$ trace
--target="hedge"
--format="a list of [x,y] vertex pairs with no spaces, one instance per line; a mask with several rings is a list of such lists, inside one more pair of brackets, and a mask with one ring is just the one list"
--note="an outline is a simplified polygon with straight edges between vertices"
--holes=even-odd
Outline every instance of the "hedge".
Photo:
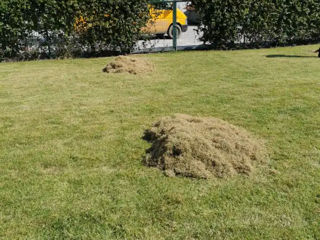
[[[15,0],[0,0],[0,60],[15,59],[54,58],[69,56],[79,56],[94,55],[100,53],[108,54],[113,53],[125,53],[130,51],[141,36],[141,29],[149,20],[148,0]],[[316,42],[320,40],[320,0],[192,0],[201,18],[200,28],[203,32],[203,41],[215,48],[230,49],[238,46],[253,47],[285,45],[290,44]]]
[[320,0],[222,0],[193,0],[197,12],[200,14],[201,20],[200,29],[204,32],[203,41],[216,48],[228,49],[241,45],[249,47],[270,46],[316,42],[320,40]]
[[[147,0],[36,0],[0,0],[0,60],[11,59],[50,58],[54,58],[68,56],[77,56],[87,54],[93,54],[101,52],[126,52],[130,51],[141,34],[141,29],[149,19]],[[85,31],[79,31],[81,24],[86,26]]]

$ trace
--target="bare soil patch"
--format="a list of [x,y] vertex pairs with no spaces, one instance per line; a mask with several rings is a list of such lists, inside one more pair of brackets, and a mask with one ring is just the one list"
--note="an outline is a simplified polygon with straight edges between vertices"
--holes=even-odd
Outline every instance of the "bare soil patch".
[[257,139],[250,133],[243,129],[216,118],[196,117],[181,114],[177,114],[171,117],[164,117],[154,124],[151,129],[145,131],[144,138],[152,144],[151,148],[147,150],[144,162],[148,167],[156,167],[164,171],[167,176],[182,176],[196,178],[223,178],[232,176],[238,174],[250,175],[254,169],[267,160],[266,149],[263,142]]
[[139,74],[144,73],[151,72],[155,69],[154,68],[153,64],[146,60],[142,58],[137,58],[126,56],[121,56],[117,57],[111,62],[103,69],[103,72],[110,73],[122,73]]

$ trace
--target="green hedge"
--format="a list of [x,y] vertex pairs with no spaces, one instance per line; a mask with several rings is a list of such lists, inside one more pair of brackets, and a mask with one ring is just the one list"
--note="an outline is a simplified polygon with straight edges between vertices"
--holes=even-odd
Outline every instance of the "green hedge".
[[278,15],[277,21],[275,25],[275,31],[280,43],[304,43],[310,41],[319,41],[320,37],[320,0],[293,0],[287,1],[283,0],[276,4]]
[[80,10],[77,16],[83,16],[90,26],[88,30],[83,32],[82,36],[82,41],[89,44],[93,48],[99,47],[97,43],[101,46],[108,46],[109,48],[123,52],[127,52],[131,50],[136,41],[140,38],[141,28],[145,26],[149,16],[148,6],[146,0],[94,0],[96,1],[88,0],[81,0]]
[[[101,52],[108,53],[113,52],[126,52],[130,51],[141,34],[141,29],[146,23],[148,19],[148,11],[147,0],[36,0],[0,0],[0,60],[11,59],[54,58],[68,56],[77,56],[87,54],[95,54]],[[87,25],[86,31],[78,31],[78,24],[75,23],[82,17]]]
[[27,34],[27,25],[24,20],[26,15],[25,14],[27,11],[27,6],[23,0],[12,0],[6,1],[2,0],[0,3],[0,48],[1,46],[0,53],[0,59],[6,56],[10,58],[18,54],[19,50],[23,47],[24,43],[23,41]]
[[[140,37],[142,28],[148,20],[148,0],[13,0],[0,0],[0,60],[11,59],[56,58],[58,57],[90,55],[100,53],[118,53],[129,52]],[[201,29],[204,33],[203,41],[212,45],[213,47],[227,49],[239,46],[253,47],[268,46],[315,42],[320,40],[320,0],[314,0],[193,0],[194,5],[201,17]],[[81,17],[84,23],[79,27],[79,22],[75,24]]]
[[197,10],[201,17],[201,23],[200,28],[204,33],[203,40],[216,48],[228,49],[243,45],[250,47],[268,46],[315,42],[320,40],[320,0],[223,0],[194,0],[193,2]]

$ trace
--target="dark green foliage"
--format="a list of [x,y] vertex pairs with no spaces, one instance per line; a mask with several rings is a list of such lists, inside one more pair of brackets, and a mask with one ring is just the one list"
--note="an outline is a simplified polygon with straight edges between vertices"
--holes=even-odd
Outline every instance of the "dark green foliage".
[[[99,53],[129,52],[140,36],[141,29],[146,23],[148,19],[147,0],[14,0],[0,0],[0,60],[9,59],[52,58],[71,56],[93,55]],[[204,32],[203,41],[217,48],[227,49],[239,46],[252,47],[268,46],[315,42],[320,40],[320,0],[193,0],[195,6],[201,17],[201,28]]]
[[87,29],[80,34],[80,41],[94,50],[104,50],[107,46],[107,48],[123,52],[127,52],[131,50],[133,46],[140,36],[141,28],[145,26],[148,19],[148,10],[147,1],[141,0],[125,0],[127,1],[119,0],[94,0],[96,1],[88,0],[79,0],[79,8],[78,17],[83,16]]
[[280,42],[287,43],[297,43],[316,40],[320,39],[320,0],[282,0],[277,3],[278,15],[278,20],[276,24],[279,26],[276,31],[277,35],[279,36]]
[[[77,56],[87,54],[95,54],[102,51],[106,53],[115,51],[120,52],[127,52],[131,50],[134,44],[140,35],[141,29],[146,23],[148,16],[147,0],[128,0],[124,1],[120,0],[0,0],[0,61],[6,59],[52,58],[70,56]],[[84,19],[85,28],[79,31],[79,18]]]
[[239,37],[240,28],[241,24],[240,23],[242,20],[247,8],[247,0],[195,0],[194,2],[197,10],[200,15],[202,24],[201,29],[204,33],[203,40],[208,43],[214,43],[215,46],[219,46],[221,48],[226,48],[232,46]]
[[272,1],[268,0],[252,0],[247,2],[247,9],[240,22],[241,24],[241,30],[240,34],[242,37],[242,42],[244,45],[248,45],[252,47],[259,46],[268,43],[273,43],[277,38],[275,31],[278,27],[274,24],[277,22],[278,14],[275,5]]
[[25,18],[25,14],[27,11],[27,6],[23,0],[12,0],[8,1],[0,1],[0,60],[5,56],[12,57],[18,53],[19,49],[23,49],[24,45],[23,39],[25,39],[28,27],[24,20]]
[[317,0],[193,0],[195,6],[202,19],[201,28],[204,32],[203,40],[216,48],[232,48],[239,45],[243,45],[253,47],[315,42],[320,40],[320,2]]

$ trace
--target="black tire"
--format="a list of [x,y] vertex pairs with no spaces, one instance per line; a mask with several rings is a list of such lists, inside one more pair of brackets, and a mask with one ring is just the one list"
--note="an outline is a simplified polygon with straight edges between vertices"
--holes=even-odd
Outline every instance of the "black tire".
[[[181,26],[177,24],[176,27],[176,33],[177,39],[180,38],[182,31]],[[170,25],[169,29],[168,30],[168,35],[172,40],[173,38],[173,25]]]

